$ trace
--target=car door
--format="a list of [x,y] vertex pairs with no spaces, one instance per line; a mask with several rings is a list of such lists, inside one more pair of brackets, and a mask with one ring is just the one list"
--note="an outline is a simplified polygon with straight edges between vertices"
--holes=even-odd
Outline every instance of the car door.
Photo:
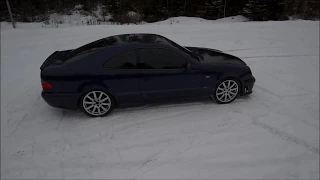
[[106,86],[112,94],[117,100],[118,104],[134,104],[140,101],[141,97],[138,84],[138,71],[137,66],[136,53],[132,50],[128,50],[117,55],[107,60],[103,65],[104,70],[103,75],[103,81]]
[[194,96],[198,94],[201,90],[200,83],[200,75],[197,74],[190,70],[187,70],[187,66],[188,62],[185,58],[176,52],[168,49],[160,48],[147,48],[143,49],[136,49],[138,56],[139,82],[140,91],[142,96],[142,99],[147,100],[158,100],[166,98],[174,98]]

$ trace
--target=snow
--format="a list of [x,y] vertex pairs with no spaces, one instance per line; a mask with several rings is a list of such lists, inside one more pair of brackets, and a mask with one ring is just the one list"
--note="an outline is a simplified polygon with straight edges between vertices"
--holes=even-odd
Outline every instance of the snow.
[[235,16],[227,17],[215,20],[212,20],[216,23],[219,23],[217,22],[224,23],[239,22],[244,22],[249,21],[249,19],[241,15],[239,15]]
[[129,17],[133,17],[139,15],[137,13],[133,11],[129,11],[127,14]]
[[82,4],[79,4],[75,5],[74,9],[78,10],[82,10],[83,9],[83,5]]
[[233,16],[219,19],[215,20],[207,20],[202,18],[194,17],[186,17],[182,16],[169,18],[163,21],[156,22],[151,24],[189,24],[189,25],[193,24],[200,24],[219,23],[227,23],[238,22],[242,22],[249,21],[249,19],[241,15],[236,15],[238,16]]
[[[107,15],[103,17],[102,14],[102,6],[98,5],[96,10],[91,13],[81,10],[81,5],[76,5],[73,11],[72,10],[70,15],[54,13],[50,14],[49,20],[49,24],[41,23],[29,23],[17,22],[16,24],[18,28],[23,28],[23,29],[27,28],[32,29],[41,27],[44,28],[48,28],[57,27],[53,24],[58,24],[59,28],[63,27],[82,26],[86,26],[88,21],[92,21],[95,25],[99,24],[100,25],[113,25],[113,22],[109,22],[110,19],[112,19],[112,15]],[[242,15],[234,16],[219,19],[215,20],[207,20],[202,18],[194,17],[186,17],[182,16],[170,18],[166,19],[167,20],[152,23],[148,23],[143,21],[139,22],[139,24],[160,25],[170,25],[174,24],[189,25],[193,25],[200,24],[204,25],[218,23],[233,23],[246,22],[250,20]],[[9,22],[1,22],[1,29],[11,29],[13,25]],[[130,11],[126,14],[131,17],[139,19],[140,16],[137,12]],[[97,22],[99,19],[99,23]]]
[[103,16],[103,8],[105,8],[101,5],[98,5],[96,10],[94,11],[93,12],[97,18],[101,21],[109,21],[112,17],[113,16],[109,14],[105,16]]
[[[95,25],[100,24],[110,24],[112,23],[108,21],[113,17],[110,15],[102,16],[102,6],[100,5],[97,6],[96,10],[91,13],[87,12],[88,11],[81,10],[83,6],[81,4],[74,6],[74,10],[70,11],[70,14],[65,14],[53,13],[49,15],[49,19],[47,23],[47,25],[45,22],[39,23],[29,23],[17,22],[16,24],[18,28],[24,28],[33,29],[41,27],[42,28],[49,28],[56,27],[55,24],[58,24],[58,27],[83,26],[88,25],[88,21],[92,22],[91,24]],[[13,27],[12,26],[11,22],[1,22],[1,29],[10,29]],[[135,12],[131,12],[132,15]]]
[[[97,22],[97,16],[96,18],[93,14],[91,15],[85,15],[79,12],[82,12],[77,10],[75,11],[73,11],[71,15],[63,15],[55,13],[52,14],[51,13],[49,22],[54,21],[56,21],[60,23],[58,24],[74,26],[77,25],[77,26],[82,25],[86,25],[89,20]],[[84,10],[83,12],[85,12]]]
[[[42,28],[37,24],[18,24],[18,28],[1,27],[1,179],[60,179],[65,178],[157,179],[170,178],[245,179],[249,178],[262,179],[319,179],[319,21],[250,22],[228,23],[195,23],[193,18],[176,24],[118,25],[80,26],[60,28]],[[199,46],[218,49],[240,57],[250,66],[257,81],[252,94],[238,99],[231,104],[223,105],[214,104],[210,99],[139,107],[116,110],[105,118],[89,118],[81,112],[57,109],[47,105],[41,97],[40,71],[39,67],[52,52],[77,47],[106,36],[132,32],[144,32],[161,34],[182,45],[189,46]]]

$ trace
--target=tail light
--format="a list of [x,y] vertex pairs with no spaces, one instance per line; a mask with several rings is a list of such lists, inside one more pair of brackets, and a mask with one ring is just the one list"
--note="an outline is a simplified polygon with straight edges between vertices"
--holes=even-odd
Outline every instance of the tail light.
[[53,86],[49,83],[45,81],[41,81],[42,87],[44,89],[51,89]]

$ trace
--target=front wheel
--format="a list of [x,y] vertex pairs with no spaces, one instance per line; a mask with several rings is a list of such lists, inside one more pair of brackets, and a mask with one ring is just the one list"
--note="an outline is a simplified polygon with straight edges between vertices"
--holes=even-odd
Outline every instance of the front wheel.
[[239,84],[236,80],[232,79],[226,79],[224,80],[218,84],[214,90],[211,95],[211,98],[216,102],[220,104],[223,104],[230,103],[235,100],[239,92]]
[[111,96],[107,93],[103,91],[99,90],[93,90],[88,92],[83,95],[81,100],[80,103],[81,108],[84,113],[92,117],[100,117],[105,116],[112,111],[114,106],[114,102]]

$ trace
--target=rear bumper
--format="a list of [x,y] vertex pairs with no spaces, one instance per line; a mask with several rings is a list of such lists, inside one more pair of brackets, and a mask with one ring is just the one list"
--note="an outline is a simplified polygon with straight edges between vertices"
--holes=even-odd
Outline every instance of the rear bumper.
[[254,76],[250,76],[252,77],[247,77],[247,78],[242,80],[242,92],[241,94],[242,96],[247,95],[252,93],[252,91],[254,84],[256,80]]
[[72,109],[76,110],[78,107],[78,101],[80,97],[80,94],[74,93],[56,93],[42,92],[41,95],[48,105],[59,108]]

